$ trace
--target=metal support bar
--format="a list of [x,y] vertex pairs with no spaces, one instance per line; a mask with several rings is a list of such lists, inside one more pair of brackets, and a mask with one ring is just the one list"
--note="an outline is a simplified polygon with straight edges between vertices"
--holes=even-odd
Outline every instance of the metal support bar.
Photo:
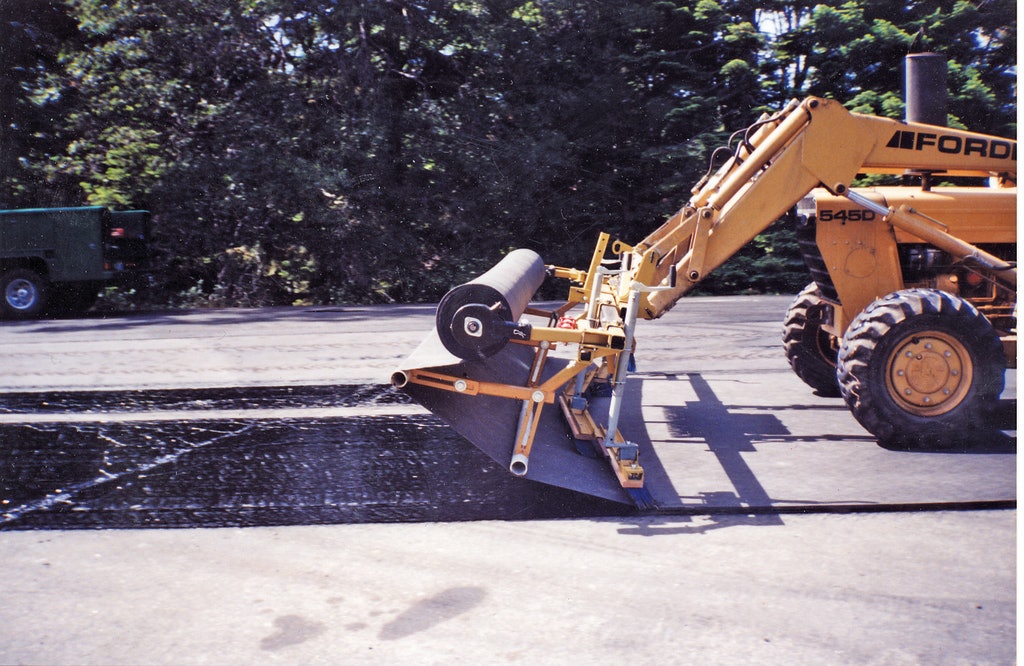
[[[392,384],[399,388],[408,383],[418,384],[436,389],[473,396],[478,395],[488,395],[513,399],[530,400],[536,390],[542,390],[499,383],[478,381],[430,371],[421,369],[415,369],[403,372],[396,372],[392,378]],[[553,403],[555,398],[553,392],[543,391],[545,402]]]
[[691,242],[690,255],[686,279],[696,284],[704,275],[704,265],[711,232],[716,215],[716,210],[708,206],[697,210],[697,222]]
[[[625,387],[625,381],[628,370],[628,357],[632,354],[634,338],[634,333],[638,315],[640,298],[640,289],[633,288],[630,292],[624,324],[625,334],[625,346],[618,360],[612,382],[612,393],[608,416],[607,431],[603,445],[606,449],[615,446],[614,438],[617,430]],[[626,356],[625,360],[621,356]]]
[[598,329],[601,325],[601,296],[606,282],[606,278],[622,274],[624,270],[618,269],[608,269],[602,266],[598,266],[590,295],[586,316],[588,326],[592,329]]
[[613,390],[609,410],[607,431],[604,442],[605,449],[617,446],[615,440],[625,387],[625,380],[629,370],[629,358],[633,352],[635,333],[641,297],[642,293],[656,292],[675,288],[676,274],[672,272],[670,278],[670,284],[666,286],[649,286],[634,282],[630,287],[630,294],[623,326],[625,334],[625,346],[616,364],[615,373],[612,379]]
[[890,208],[876,202],[862,195],[855,191],[848,189],[841,193],[852,202],[876,214],[883,218],[889,217],[892,211]]
[[540,414],[547,397],[544,391],[536,389],[540,381],[541,374],[551,345],[543,341],[538,347],[531,367],[526,388],[535,389],[528,400],[523,401],[513,452],[510,464],[510,471],[517,476],[525,476],[528,470],[529,457],[539,421]]
[[979,270],[995,281],[1012,289],[1016,288],[1016,268],[1011,264],[975,246],[947,233],[941,221],[935,220],[906,205],[894,208],[881,205],[854,191],[848,189],[841,194],[854,203],[881,216],[890,224],[952,255],[962,261],[969,260],[975,265],[971,267]]
[[[523,401],[515,443],[509,469],[515,475],[521,477],[527,475],[529,458],[539,421],[539,417],[544,404],[543,399],[539,401],[530,400]],[[542,392],[537,393],[543,397]]]
[[[590,308],[594,308],[594,293],[600,294],[600,283],[602,282],[599,272],[606,250],[607,245],[610,240],[610,235],[603,231],[599,236],[581,291],[590,297],[591,301],[588,305],[588,319],[590,316]],[[593,291],[596,284],[597,286],[597,292]]]

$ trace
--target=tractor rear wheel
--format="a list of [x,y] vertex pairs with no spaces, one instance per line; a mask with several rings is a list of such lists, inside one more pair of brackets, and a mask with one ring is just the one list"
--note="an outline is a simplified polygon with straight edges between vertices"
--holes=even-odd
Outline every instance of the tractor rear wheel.
[[838,397],[840,392],[836,377],[836,359],[837,353],[832,336],[822,328],[822,322],[828,319],[831,305],[822,298],[820,290],[814,282],[801,291],[792,303],[786,315],[783,330],[783,342],[786,357],[795,374],[819,395],[827,397]]
[[841,392],[857,421],[880,440],[881,445],[902,448],[945,448],[969,444],[992,434],[992,416],[1003,388],[1006,362],[1000,338],[988,320],[968,302],[946,292],[927,289],[900,290],[874,302],[853,320],[843,337],[837,360],[837,375]]

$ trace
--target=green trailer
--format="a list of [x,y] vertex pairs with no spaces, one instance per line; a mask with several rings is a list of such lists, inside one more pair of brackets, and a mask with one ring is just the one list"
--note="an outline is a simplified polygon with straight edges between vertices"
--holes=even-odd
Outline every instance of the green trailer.
[[93,305],[101,289],[110,284],[133,285],[146,282],[149,265],[149,213],[145,211],[111,211],[102,207],[9,209],[0,212],[0,315],[10,318],[33,318],[45,313],[70,314],[83,312]]

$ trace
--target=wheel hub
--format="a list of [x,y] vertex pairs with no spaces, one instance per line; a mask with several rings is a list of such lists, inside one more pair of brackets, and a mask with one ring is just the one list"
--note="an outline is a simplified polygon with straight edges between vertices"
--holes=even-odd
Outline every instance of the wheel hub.
[[6,300],[12,307],[20,310],[30,307],[34,302],[36,298],[36,293],[32,284],[26,280],[15,280],[8,285],[6,292]]
[[930,416],[947,412],[956,407],[966,396],[972,381],[972,367],[970,357],[964,345],[956,338],[940,332],[932,332],[910,337],[900,343],[891,357],[887,375],[890,392],[907,411],[924,416]]

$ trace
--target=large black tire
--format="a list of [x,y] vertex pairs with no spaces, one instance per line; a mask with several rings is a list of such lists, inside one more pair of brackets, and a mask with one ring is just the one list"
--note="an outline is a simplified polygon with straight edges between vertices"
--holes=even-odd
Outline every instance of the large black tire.
[[844,335],[838,356],[837,375],[842,394],[857,421],[885,446],[897,448],[945,448],[970,445],[991,436],[994,428],[992,415],[998,406],[998,396],[1003,391],[1006,362],[1000,338],[988,320],[971,304],[949,293],[924,288],[898,291],[874,302],[854,319]]
[[822,299],[821,292],[814,282],[801,291],[792,303],[786,315],[783,328],[783,343],[786,357],[795,374],[819,395],[827,397],[836,397],[841,394],[836,377],[836,362],[837,352],[832,336],[823,330],[821,325],[829,316],[830,304]]
[[28,269],[16,268],[4,272],[0,278],[0,309],[5,316],[12,318],[23,319],[37,317],[42,313],[47,304],[48,288],[47,281],[37,273]]

